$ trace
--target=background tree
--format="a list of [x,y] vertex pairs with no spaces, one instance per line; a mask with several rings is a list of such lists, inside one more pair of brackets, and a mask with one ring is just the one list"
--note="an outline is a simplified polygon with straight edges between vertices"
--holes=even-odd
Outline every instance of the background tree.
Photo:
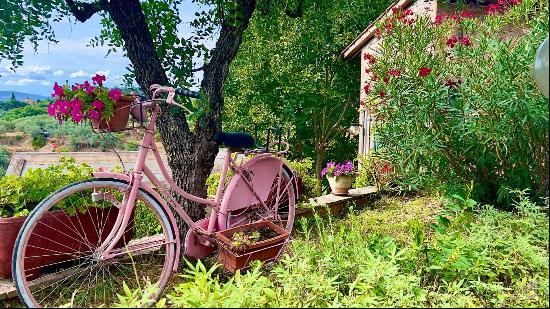
[[[294,17],[301,15],[300,0],[264,0],[259,3],[255,0],[191,0],[204,6],[205,10],[197,13],[197,18],[192,24],[195,30],[191,38],[179,38],[176,26],[181,22],[178,9],[181,0],[110,0],[97,0],[89,2],[69,0],[42,1],[38,0],[2,0],[0,15],[0,59],[7,61],[15,68],[23,63],[22,54],[24,42],[30,42],[36,48],[41,41],[57,42],[51,24],[66,18],[84,23],[97,13],[102,16],[102,35],[91,41],[93,45],[107,45],[113,49],[122,48],[131,63],[129,78],[135,80],[145,94],[151,84],[187,86],[193,82],[192,75],[193,56],[203,56],[206,64],[200,69],[205,72],[200,87],[205,97],[201,102],[201,114],[191,127],[182,111],[164,109],[159,118],[159,130],[176,183],[188,192],[201,196],[206,196],[205,183],[213,167],[218,148],[213,135],[221,130],[222,114],[224,103],[223,88],[229,69],[229,65],[236,55],[243,35],[258,4],[264,13],[269,13],[274,7],[281,7],[283,12]],[[182,201],[184,207],[195,220],[204,216],[204,208],[187,201]],[[218,38],[214,48],[208,52],[199,40],[217,34]],[[182,233],[186,232],[186,225],[180,224]]]
[[357,147],[356,139],[350,140],[345,133],[351,122],[356,122],[360,79],[360,63],[342,59],[338,54],[388,6],[390,1],[375,1],[353,0],[348,1],[304,0],[303,18],[290,19],[281,14],[266,14],[258,16],[251,23],[245,35],[239,53],[231,66],[231,72],[226,88],[226,112],[224,116],[224,126],[234,131],[249,126],[251,122],[259,123],[280,124],[294,129],[292,139],[294,155],[301,157],[311,157],[315,159],[315,172],[318,178],[317,192],[321,185],[320,173],[323,165],[328,159],[354,159]]

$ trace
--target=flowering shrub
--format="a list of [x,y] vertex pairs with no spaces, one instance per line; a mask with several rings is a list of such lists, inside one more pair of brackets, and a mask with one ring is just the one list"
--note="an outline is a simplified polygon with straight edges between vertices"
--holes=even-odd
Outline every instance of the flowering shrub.
[[380,146],[375,154],[379,158],[391,162],[394,169],[392,174],[402,190],[418,190],[442,185],[448,188],[475,181],[475,198],[482,201],[509,205],[511,188],[526,189],[537,195],[548,196],[548,170],[548,102],[536,87],[532,74],[533,60],[538,46],[548,34],[548,2],[521,2],[517,0],[496,3],[500,8],[498,14],[487,15],[484,19],[471,19],[471,12],[460,12],[450,15],[441,15],[433,22],[426,17],[416,17],[414,22],[403,22],[403,12],[396,11],[389,21],[381,21],[380,25],[391,23],[392,27],[379,27],[381,38],[380,53],[369,57],[371,64],[367,72],[373,77],[362,87],[368,95],[364,102],[377,121],[373,129]]
[[97,74],[92,79],[92,85],[88,80],[81,84],[67,85],[61,86],[56,82],[53,88],[52,98],[56,101],[48,105],[48,114],[57,119],[60,124],[64,121],[71,120],[76,123],[80,123],[85,119],[98,120],[102,119],[107,120],[111,118],[116,103],[122,96],[121,90],[115,88],[109,89],[102,84],[107,80],[105,76]]
[[353,163],[348,160],[344,163],[337,163],[332,161],[328,163],[326,167],[322,170],[321,175],[323,177],[351,176],[355,175],[355,169]]

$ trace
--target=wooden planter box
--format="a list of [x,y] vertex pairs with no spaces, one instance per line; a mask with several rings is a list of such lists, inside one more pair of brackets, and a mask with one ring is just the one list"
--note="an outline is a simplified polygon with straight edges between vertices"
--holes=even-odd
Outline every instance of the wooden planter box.
[[[233,273],[240,269],[245,269],[249,267],[251,262],[258,260],[264,262],[274,260],[279,255],[289,236],[288,232],[282,228],[269,221],[261,221],[244,225],[216,233],[216,239],[218,240],[219,248],[218,262],[223,265],[229,271]],[[246,230],[256,230],[266,226],[280,235],[270,239],[251,244],[244,251],[236,251],[232,249],[232,243],[231,239],[233,234]]]
[[[99,208],[92,208],[84,214],[80,214],[73,216],[67,216],[64,211],[56,211],[50,212],[45,216],[41,220],[34,230],[34,233],[45,236],[45,238],[37,237],[32,237],[29,244],[33,246],[27,249],[27,256],[37,257],[26,259],[27,269],[42,265],[52,264],[73,258],[74,252],[90,250],[83,243],[82,237],[85,237],[90,243],[95,244],[99,242],[99,237],[96,226],[98,218],[104,218],[107,220],[105,226],[113,226],[116,220],[119,210],[115,207],[101,209]],[[0,218],[0,278],[11,278],[12,254],[17,236],[23,224],[27,217],[19,217],[15,218]],[[108,236],[110,229],[104,228],[102,232],[101,238],[104,239]],[[130,240],[134,229],[130,228],[125,236]],[[35,273],[31,275],[38,276],[43,269],[37,268]],[[54,235],[54,242],[50,241]],[[52,252],[57,252],[53,256]]]

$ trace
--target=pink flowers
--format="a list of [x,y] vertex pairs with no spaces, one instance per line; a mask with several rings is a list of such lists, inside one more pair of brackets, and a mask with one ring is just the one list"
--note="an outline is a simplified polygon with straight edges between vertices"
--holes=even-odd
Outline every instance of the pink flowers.
[[76,83],[69,88],[69,85],[61,86],[56,83],[54,84],[52,97],[55,101],[47,106],[48,115],[57,118],[60,124],[64,121],[70,120],[76,123],[80,123],[85,119],[89,119],[97,121],[101,119],[109,119],[112,115],[113,111],[113,107],[122,97],[122,92],[118,89],[109,89],[103,86],[106,79],[105,76],[97,74],[92,78],[93,82],[96,86],[94,86],[87,81],[81,84]]
[[97,101],[93,101],[92,105],[94,109],[98,111],[102,111],[105,107],[105,106],[104,102],[100,100],[95,100]]
[[114,88],[109,91],[109,96],[112,100],[119,101],[122,96],[122,92],[118,89]]
[[60,98],[63,97],[64,93],[64,88],[60,86],[59,86],[57,82],[55,82],[53,87],[54,91],[52,94],[52,98],[56,97],[56,96]]
[[103,83],[106,79],[107,78],[103,75],[96,74],[93,78],[92,76],[92,82],[93,80],[94,84],[99,84],[97,85],[102,86]]
[[99,120],[100,118],[100,113],[96,110],[90,110],[88,113],[89,118],[95,120]]
[[337,163],[333,161],[330,161],[324,169],[322,170],[321,175],[323,177],[328,177],[349,176],[353,176],[355,173],[354,165],[351,161],[348,160],[344,163]]
[[427,67],[421,67],[419,70],[419,76],[424,77],[428,76],[432,71],[432,69]]

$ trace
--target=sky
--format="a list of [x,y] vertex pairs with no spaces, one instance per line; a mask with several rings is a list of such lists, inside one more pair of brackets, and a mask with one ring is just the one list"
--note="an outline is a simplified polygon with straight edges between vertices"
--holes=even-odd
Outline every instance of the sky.
[[[30,43],[25,45],[23,56],[24,64],[14,72],[10,70],[10,64],[6,61],[0,62],[0,91],[15,91],[41,95],[50,96],[54,82],[63,83],[68,80],[69,84],[91,80],[91,77],[97,73],[104,74],[107,78],[106,87],[120,86],[129,61],[123,56],[122,52],[112,53],[106,56],[107,47],[93,47],[87,46],[91,38],[99,34],[101,29],[100,18],[97,14],[84,23],[64,21],[52,25],[59,43],[55,44],[42,41],[35,53]],[[180,6],[180,15],[183,21],[178,29],[183,37],[188,37],[190,33],[189,23],[194,17],[194,12],[199,9],[188,0]]]

